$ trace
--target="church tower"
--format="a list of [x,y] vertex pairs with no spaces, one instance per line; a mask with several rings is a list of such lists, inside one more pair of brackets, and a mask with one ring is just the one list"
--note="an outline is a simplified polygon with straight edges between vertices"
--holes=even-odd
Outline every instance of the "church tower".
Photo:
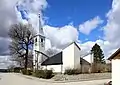
[[41,53],[41,52],[44,53],[45,49],[45,38],[43,30],[41,23],[40,17],[40,13],[38,17],[39,17],[39,32],[35,35],[34,39],[33,52],[33,63],[34,69],[40,69],[41,68],[41,64],[43,61],[43,57]]

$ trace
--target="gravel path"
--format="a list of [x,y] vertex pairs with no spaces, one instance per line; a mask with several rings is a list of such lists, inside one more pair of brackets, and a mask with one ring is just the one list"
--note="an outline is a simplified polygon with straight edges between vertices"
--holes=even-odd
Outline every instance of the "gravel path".
[[63,75],[59,74],[54,76],[52,79],[54,79],[56,81],[82,81],[95,80],[107,79],[111,79],[111,73],[94,73],[90,74],[86,74],[72,75]]
[[44,80],[44,81],[40,79],[38,81],[38,78],[30,77],[26,76],[26,77],[19,74],[9,73],[0,73],[0,79],[1,77],[0,81],[0,85],[102,85],[110,79],[98,80],[87,81],[75,82],[71,82],[63,83],[49,82],[52,80],[46,80],[48,81]]

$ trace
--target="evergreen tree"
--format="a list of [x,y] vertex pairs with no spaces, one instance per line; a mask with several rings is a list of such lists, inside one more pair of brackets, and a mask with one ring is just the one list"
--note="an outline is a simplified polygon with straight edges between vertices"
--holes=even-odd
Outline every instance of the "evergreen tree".
[[94,61],[94,63],[105,63],[104,56],[103,52],[99,45],[96,43],[92,48],[91,52],[93,53]]

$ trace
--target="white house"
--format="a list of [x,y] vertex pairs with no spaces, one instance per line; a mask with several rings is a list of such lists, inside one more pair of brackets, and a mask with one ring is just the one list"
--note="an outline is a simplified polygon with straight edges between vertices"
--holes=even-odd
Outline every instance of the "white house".
[[112,85],[120,85],[120,66],[119,68],[120,64],[120,48],[112,55],[111,55],[108,59],[112,61]]

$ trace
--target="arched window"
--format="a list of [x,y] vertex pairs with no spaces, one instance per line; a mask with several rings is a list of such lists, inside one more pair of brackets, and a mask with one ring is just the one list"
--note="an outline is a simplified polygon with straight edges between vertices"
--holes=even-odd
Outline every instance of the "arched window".
[[37,44],[37,38],[35,38],[35,42],[34,42],[36,46]]
[[37,38],[35,38],[35,42],[37,42]]
[[41,46],[44,47],[44,40],[45,39],[41,38]]
[[41,37],[41,42],[43,42],[43,39]]

